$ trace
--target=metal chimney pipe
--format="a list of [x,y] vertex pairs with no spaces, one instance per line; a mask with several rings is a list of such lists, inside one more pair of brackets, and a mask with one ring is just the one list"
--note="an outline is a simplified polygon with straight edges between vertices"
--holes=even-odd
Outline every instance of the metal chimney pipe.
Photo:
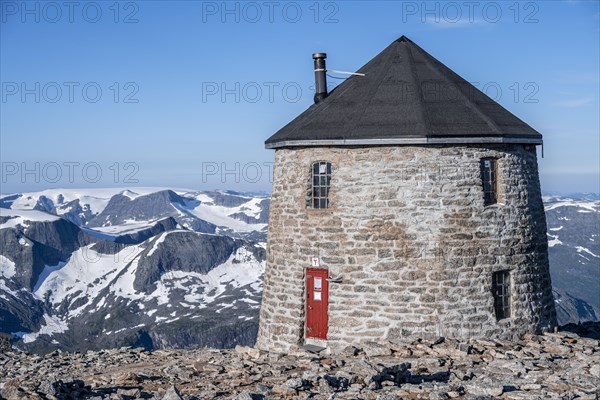
[[313,56],[314,61],[315,83],[315,91],[314,102],[318,103],[326,98],[328,94],[327,92],[326,69],[326,62],[325,60],[327,56],[326,53],[314,53]]

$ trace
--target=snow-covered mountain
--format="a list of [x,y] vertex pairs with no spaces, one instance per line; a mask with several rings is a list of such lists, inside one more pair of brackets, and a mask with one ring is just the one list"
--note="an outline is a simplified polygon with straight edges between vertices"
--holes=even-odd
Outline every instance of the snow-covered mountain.
[[13,334],[19,347],[42,352],[57,348],[79,350],[135,344],[156,347],[216,346],[223,347],[252,343],[256,333],[264,267],[266,228],[269,200],[266,196],[252,196],[231,192],[197,192],[154,189],[112,190],[53,190],[0,197],[0,330]]
[[[199,191],[138,188],[134,190],[116,189],[56,190],[0,196],[0,332],[11,333],[18,347],[43,353],[55,348],[82,350],[140,344],[150,348],[201,346],[230,347],[239,344],[253,344],[256,335],[265,258],[266,229],[268,220],[269,197],[222,191]],[[548,225],[549,252],[558,316],[561,323],[600,319],[600,202],[597,196],[587,194],[567,197],[547,196],[545,200]]]
[[227,191],[176,191],[167,189],[147,188],[136,188],[135,191],[126,189],[99,189],[67,190],[55,189],[32,193],[17,194],[0,197],[0,208],[40,210],[59,216],[81,227],[86,227],[113,235],[144,229],[161,219],[172,217],[185,228],[199,232],[223,234],[239,237],[251,236],[264,241],[268,216],[269,199],[265,196],[253,196]]
[[[553,285],[556,290],[555,295],[559,322],[576,321],[578,316],[580,321],[600,319],[600,199],[597,194],[586,193],[562,197],[558,196],[544,196],[545,207],[548,229],[548,239],[551,274]],[[572,311],[577,309],[577,315]],[[570,313],[566,312],[570,308]]]

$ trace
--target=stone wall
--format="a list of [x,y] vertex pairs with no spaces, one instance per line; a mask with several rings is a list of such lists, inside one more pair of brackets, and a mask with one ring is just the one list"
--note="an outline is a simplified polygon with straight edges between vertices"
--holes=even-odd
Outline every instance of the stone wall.
[[[318,256],[331,277],[342,276],[342,282],[329,284],[329,323],[328,344],[333,349],[364,341],[399,341],[412,336],[468,338],[513,337],[524,333],[551,329],[556,323],[548,264],[545,216],[541,196],[535,148],[518,145],[492,145],[454,147],[430,146],[310,148],[276,150],[267,250],[267,263],[257,345],[261,349],[286,350],[304,342],[304,278],[312,257]],[[306,198],[312,163],[320,160],[330,161],[333,165],[329,210],[307,209]],[[496,321],[491,290],[492,271],[511,270],[512,292],[512,317]],[[482,157],[497,157],[502,204],[484,207],[479,163]]]

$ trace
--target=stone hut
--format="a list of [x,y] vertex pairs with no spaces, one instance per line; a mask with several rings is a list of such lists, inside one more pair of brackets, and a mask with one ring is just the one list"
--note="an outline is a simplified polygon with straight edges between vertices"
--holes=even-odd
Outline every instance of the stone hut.
[[542,135],[498,104],[403,35],[336,88],[327,94],[325,54],[315,53],[316,103],[266,141],[266,148],[275,149],[274,179],[268,230],[267,259],[257,347],[278,352],[307,344],[336,349],[362,342],[400,341],[409,337],[506,338],[553,329],[556,323],[547,252],[546,224],[538,173],[536,147],[542,144]]

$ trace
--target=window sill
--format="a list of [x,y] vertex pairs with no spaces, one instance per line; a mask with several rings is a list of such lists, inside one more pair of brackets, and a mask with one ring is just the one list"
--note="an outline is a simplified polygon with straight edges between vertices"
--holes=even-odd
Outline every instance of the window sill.
[[484,209],[488,209],[501,208],[505,206],[507,204],[503,203],[492,203],[494,204],[484,205]]
[[327,208],[318,208],[320,209],[314,208],[306,208],[306,211],[309,213],[317,213],[315,214],[321,213],[325,213],[332,212],[334,209],[331,207]]

